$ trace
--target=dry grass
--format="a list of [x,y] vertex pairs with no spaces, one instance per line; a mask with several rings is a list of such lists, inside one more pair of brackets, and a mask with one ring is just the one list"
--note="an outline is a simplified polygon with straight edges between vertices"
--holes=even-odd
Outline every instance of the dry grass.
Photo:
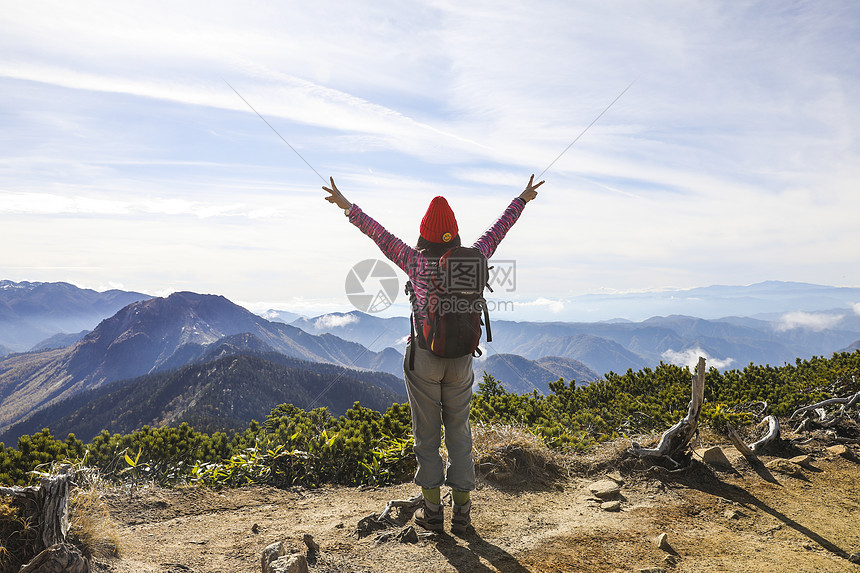
[[97,470],[90,468],[85,468],[76,472],[76,477],[79,487],[74,491],[70,507],[70,535],[81,547],[86,555],[99,559],[118,557],[120,544],[118,531],[115,523],[110,516],[109,510],[103,496],[109,486],[102,479]]
[[70,509],[70,534],[84,550],[86,555],[99,559],[119,557],[119,535],[115,524],[111,518],[106,505],[99,493],[93,490],[77,491],[72,501]]
[[548,486],[568,475],[567,466],[564,455],[549,448],[538,435],[523,426],[480,423],[475,423],[472,428],[473,436],[473,454],[478,468],[478,477],[496,485],[514,485],[529,484],[541,486]]
[[[76,467],[74,480],[79,486],[72,491],[69,512],[70,524],[69,541],[79,546],[87,557],[105,558],[118,556],[119,536],[117,528],[110,516],[102,495],[107,487],[96,470],[91,468]],[[0,500],[0,573],[17,573],[20,567],[35,556],[41,544],[36,515],[38,511],[33,502],[24,501],[18,498],[2,496]],[[48,468],[46,475],[56,472],[58,463]]]
[[23,508],[11,497],[0,497],[0,573],[14,573],[35,554],[35,549],[39,541],[38,531],[32,527],[29,519],[25,517]]

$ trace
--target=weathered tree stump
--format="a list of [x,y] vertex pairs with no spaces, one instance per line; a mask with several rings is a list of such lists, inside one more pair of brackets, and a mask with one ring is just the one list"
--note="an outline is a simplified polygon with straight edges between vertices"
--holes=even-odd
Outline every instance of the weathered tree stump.
[[65,543],[70,525],[68,518],[71,486],[73,487],[71,466],[61,466],[56,474],[41,479],[41,486],[17,487],[0,487],[0,494],[25,500],[27,515],[39,529],[41,545],[36,550],[43,550],[21,569],[21,573],[51,573],[55,572],[76,573],[87,573],[91,570],[89,562],[76,548]]
[[706,361],[704,357],[699,357],[696,372],[692,378],[691,400],[689,404],[687,416],[662,434],[659,444],[654,448],[644,448],[634,441],[628,451],[641,458],[650,457],[667,461],[674,468],[678,468],[682,465],[676,458],[686,453],[689,443],[698,432],[698,420],[704,398],[704,382]]

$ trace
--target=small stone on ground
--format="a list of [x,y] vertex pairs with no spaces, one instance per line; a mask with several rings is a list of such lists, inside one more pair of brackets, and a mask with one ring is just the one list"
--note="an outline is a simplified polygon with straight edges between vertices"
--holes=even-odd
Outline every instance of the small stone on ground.
[[621,501],[617,500],[612,501],[608,501],[601,504],[601,509],[605,511],[611,512],[615,512],[620,511],[622,506]]
[[765,467],[769,470],[796,477],[803,476],[803,471],[800,466],[786,459],[778,458],[772,460],[765,464]]
[[707,448],[700,448],[695,450],[695,454],[701,457],[703,462],[709,465],[714,465],[726,467],[731,467],[731,464],[724,452],[719,446],[714,446]]
[[602,480],[600,481],[594,482],[588,486],[588,487],[592,494],[601,499],[608,499],[620,494],[620,487],[617,482],[610,480]]

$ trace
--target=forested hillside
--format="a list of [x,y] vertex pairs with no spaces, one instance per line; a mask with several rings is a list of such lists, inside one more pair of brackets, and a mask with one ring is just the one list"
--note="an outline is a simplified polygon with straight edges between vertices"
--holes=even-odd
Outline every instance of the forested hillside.
[[276,353],[265,353],[259,356],[230,355],[200,364],[189,365],[178,370],[121,381],[82,393],[39,411],[0,435],[0,441],[13,443],[21,436],[48,427],[58,435],[74,434],[88,441],[104,430],[125,435],[146,425],[156,427],[186,423],[205,433],[242,431],[253,419],[262,420],[278,405],[288,401],[306,410],[324,406],[334,415],[341,415],[357,401],[372,409],[382,411],[393,403],[406,400],[402,382],[386,373],[352,370],[341,367],[292,359]]
[[14,355],[0,359],[0,430],[26,419],[41,408],[111,382],[133,378],[210,359],[227,345],[251,352],[277,352],[297,359],[400,374],[402,370],[402,356],[393,349],[374,352],[359,344],[341,339],[329,334],[311,335],[295,327],[269,322],[220,296],[178,292],[164,298],[155,298],[130,304],[102,322],[73,346]]
[[[412,465],[409,406],[396,404],[382,412],[355,405],[338,418],[322,407],[309,412],[288,404],[273,409],[263,423],[252,422],[232,438],[223,432],[203,433],[186,424],[143,429],[124,435],[104,431],[87,444],[72,435],[55,438],[49,429],[19,438],[16,447],[0,446],[0,483],[26,483],[31,477],[27,472],[38,465],[64,459],[99,466],[108,477],[132,471],[163,483],[194,482],[215,484],[264,483],[281,487],[296,484],[317,485],[321,483],[388,483],[406,479]],[[664,430],[684,416],[690,396],[691,372],[686,368],[663,364],[655,368],[608,375],[603,379],[578,388],[574,381],[558,380],[550,385],[551,395],[508,393],[499,381],[488,375],[481,383],[473,401],[472,416],[475,422],[517,426],[532,432],[553,448],[574,453],[611,438]],[[737,426],[753,424],[769,413],[783,418],[799,406],[860,391],[860,352],[834,354],[831,358],[816,357],[777,367],[751,365],[741,370],[708,370],[705,377],[705,402],[700,420],[720,433],[728,421]]]

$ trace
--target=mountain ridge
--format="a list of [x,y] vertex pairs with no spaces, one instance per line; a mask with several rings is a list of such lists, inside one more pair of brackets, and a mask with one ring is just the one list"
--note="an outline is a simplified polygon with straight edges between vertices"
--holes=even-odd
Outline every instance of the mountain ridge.
[[137,377],[182,364],[177,357],[182,354],[194,355],[193,345],[206,346],[226,336],[248,332],[276,351],[290,357],[321,363],[328,363],[400,374],[402,370],[402,357],[395,350],[377,354],[356,343],[328,334],[315,336],[288,325],[269,322],[221,296],[179,292],[164,298],[153,298],[132,303],[105,320],[73,346],[10,356],[0,360],[0,430],[20,421],[31,412],[84,390],[95,388],[113,381]]
[[[274,407],[287,402],[306,410],[325,406],[334,415],[340,415],[358,401],[366,407],[382,412],[393,403],[407,400],[402,383],[391,375],[354,371],[338,366],[304,361],[273,352],[240,353],[215,347],[210,354],[214,359],[189,364],[177,369],[113,382],[81,392],[36,411],[0,434],[0,442],[15,443],[20,436],[34,433],[48,426],[55,435],[65,436],[72,432],[79,438],[90,440],[100,432],[128,434],[145,425],[156,427],[187,422],[197,430],[208,432],[242,430],[252,419],[263,420]],[[399,392],[390,388],[399,386]]]
[[89,289],[82,289],[66,282],[15,282],[8,280],[0,280],[0,344],[15,352],[25,351],[42,341],[59,333],[71,333],[92,329],[99,321],[112,315],[129,304],[150,298],[151,295],[114,289],[102,292]]

